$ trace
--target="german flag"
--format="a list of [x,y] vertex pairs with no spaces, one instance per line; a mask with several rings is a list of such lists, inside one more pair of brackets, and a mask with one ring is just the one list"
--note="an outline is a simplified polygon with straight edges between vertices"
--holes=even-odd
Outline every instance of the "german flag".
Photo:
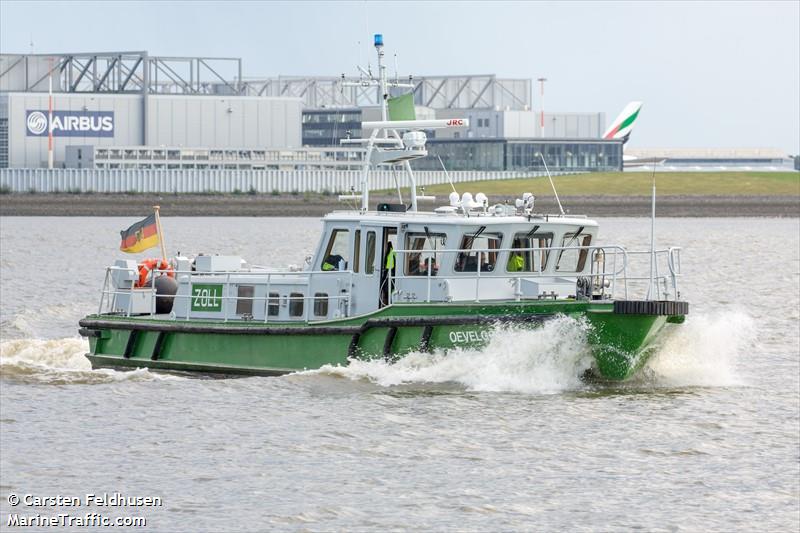
[[156,216],[153,214],[146,218],[132,225],[125,230],[121,231],[121,239],[120,250],[127,253],[137,253],[153,247],[159,245],[159,236],[157,228]]

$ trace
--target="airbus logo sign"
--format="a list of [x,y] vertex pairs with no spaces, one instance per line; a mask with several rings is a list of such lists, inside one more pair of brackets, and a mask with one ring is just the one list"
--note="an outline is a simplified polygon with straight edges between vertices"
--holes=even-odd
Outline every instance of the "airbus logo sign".
[[40,135],[47,130],[47,117],[44,113],[39,111],[29,112],[27,119],[27,128],[29,133],[35,135]]
[[[54,137],[114,137],[114,111],[52,111],[52,129]],[[49,112],[45,110],[26,110],[26,124],[27,136],[47,137],[49,129],[48,118]]]

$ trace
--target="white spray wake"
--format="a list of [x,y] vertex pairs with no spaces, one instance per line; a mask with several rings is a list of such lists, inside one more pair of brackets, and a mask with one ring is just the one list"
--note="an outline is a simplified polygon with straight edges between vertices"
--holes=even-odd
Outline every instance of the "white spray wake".
[[[306,374],[322,373],[357,380],[365,379],[384,387],[412,384],[454,383],[473,391],[521,392],[526,393],[554,393],[585,388],[582,377],[593,361],[587,340],[588,326],[584,321],[561,317],[535,329],[496,328],[492,333],[488,345],[481,349],[457,348],[446,351],[438,350],[431,354],[414,352],[394,363],[381,360],[366,361],[352,360],[348,367],[328,366]],[[685,324],[668,327],[655,347],[656,352],[639,375],[624,384],[599,382],[591,385],[602,387],[651,388],[694,386],[735,386],[744,384],[735,367],[740,356],[752,347],[756,334],[754,321],[744,313],[729,312],[713,316],[691,315]]]
[[125,372],[120,372],[108,369],[92,370],[90,361],[84,356],[89,350],[88,342],[82,339],[68,338],[50,340],[28,339],[19,339],[0,342],[0,376],[22,382],[60,384],[91,384],[130,380],[168,379],[172,376],[155,374],[143,369]]
[[[364,361],[354,360],[346,367],[328,366],[304,374],[326,374],[356,380],[366,380],[385,387],[409,384],[454,384],[472,391],[539,393],[553,393],[584,388],[581,377],[593,362],[587,339],[588,325],[583,321],[561,316],[536,329],[496,328],[492,331],[488,345],[482,348],[459,348],[431,353],[411,353],[393,364],[382,360]],[[727,312],[716,315],[690,315],[685,324],[671,327],[660,340],[656,352],[640,374],[629,383],[628,387],[736,386],[744,383],[736,368],[740,356],[753,347],[756,336],[755,322],[743,312]],[[152,373],[145,369],[133,371],[94,370],[84,355],[88,350],[88,342],[82,339],[68,338],[54,340],[20,339],[0,342],[0,376],[24,382],[66,384],[89,384],[131,380],[181,379],[165,374]]]
[[521,329],[498,327],[493,330],[488,345],[483,348],[457,348],[446,351],[438,350],[431,354],[414,352],[393,363],[380,360],[366,361],[352,360],[347,367],[326,366],[316,372],[345,377],[353,380],[366,379],[385,387],[413,383],[456,383],[472,391],[499,391],[533,393],[553,393],[582,387],[580,376],[590,367],[592,361],[586,337],[588,329],[585,322],[561,316],[536,329]]
[[746,352],[752,350],[756,340],[757,333],[755,321],[743,312],[734,311],[710,315],[689,315],[686,323],[671,328],[661,340],[657,352],[644,369],[644,377],[660,386],[735,386],[745,384],[736,368],[739,360]]

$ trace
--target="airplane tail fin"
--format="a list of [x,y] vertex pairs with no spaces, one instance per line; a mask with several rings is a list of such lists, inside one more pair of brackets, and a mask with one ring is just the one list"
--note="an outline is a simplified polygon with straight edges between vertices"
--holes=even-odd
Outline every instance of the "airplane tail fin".
[[602,136],[603,139],[622,139],[623,143],[627,142],[643,103],[635,101],[627,104],[621,113],[617,117],[612,124]]

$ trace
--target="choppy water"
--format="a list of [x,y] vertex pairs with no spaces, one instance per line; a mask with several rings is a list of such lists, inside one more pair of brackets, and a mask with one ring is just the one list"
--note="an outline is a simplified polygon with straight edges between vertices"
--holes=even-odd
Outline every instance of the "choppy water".
[[[665,335],[656,357],[634,381],[621,385],[586,384],[578,378],[589,364],[583,323],[564,318],[535,331],[498,331],[486,349],[412,355],[394,364],[373,362],[273,378],[201,379],[148,372],[93,371],[83,356],[87,343],[75,335],[77,319],[95,308],[104,265],[116,257],[118,231],[132,220],[115,218],[5,218],[0,221],[0,265],[0,530],[13,510],[21,515],[98,512],[108,516],[144,516],[148,531],[379,530],[517,530],[796,531],[800,525],[800,229],[798,219],[663,219],[658,228],[661,242],[685,246],[683,294],[693,304],[688,322]],[[167,219],[164,224],[171,250],[239,253],[255,264],[278,266],[300,262],[313,246],[320,223],[312,219]],[[73,496],[104,492],[163,498],[161,507],[10,507],[8,495]],[[645,248],[650,231],[645,219],[601,220],[601,240]]]

